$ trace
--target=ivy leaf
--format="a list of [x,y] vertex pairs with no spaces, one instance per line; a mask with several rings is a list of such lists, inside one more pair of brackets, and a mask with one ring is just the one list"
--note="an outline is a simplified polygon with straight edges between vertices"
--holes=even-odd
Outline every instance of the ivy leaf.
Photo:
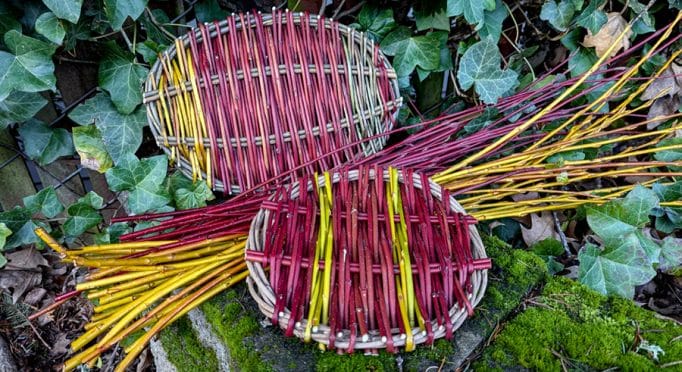
[[635,226],[642,227],[649,221],[649,216],[652,210],[653,209],[659,206],[659,200],[654,191],[638,184],[633,190],[629,192],[622,202],[623,207],[627,212],[625,221]]
[[518,84],[518,74],[510,69],[504,70],[500,69],[501,56],[496,44],[492,39],[487,38],[469,47],[461,58],[459,69],[457,73],[457,78],[462,88],[467,90],[474,86],[476,91],[485,103],[492,104],[499,98]]
[[123,24],[128,17],[131,17],[135,21],[142,13],[147,4],[148,0],[104,0],[104,8],[106,15],[110,22],[114,31],[117,31],[121,29]]
[[622,240],[624,236],[634,233],[648,222],[648,216],[654,207],[658,205],[658,199],[654,196],[653,200],[637,196],[633,196],[630,200],[626,199],[609,202],[601,206],[587,207],[587,221],[592,230],[600,237],[604,240],[605,245],[612,246]]
[[8,4],[0,3],[0,34],[4,34],[10,30],[15,30],[21,32],[22,28],[17,18],[16,14],[14,14],[13,9],[10,8]]
[[222,20],[229,16],[230,12],[220,7],[220,6],[217,0],[208,0],[206,1],[201,1],[197,2],[194,6],[195,13],[197,21],[202,22],[210,22],[216,20]]
[[[682,208],[678,207],[662,207],[656,208],[652,214],[656,216],[655,227],[658,230],[667,234],[671,233],[677,228],[682,228]],[[670,185],[662,185],[657,183],[652,186],[653,191],[656,193],[661,202],[669,202],[682,200],[682,182],[676,182]]]
[[564,269],[564,265],[556,261],[555,257],[564,254],[564,249],[560,241],[550,237],[535,243],[530,248],[532,251],[545,261],[550,274],[553,275]]
[[131,114],[142,101],[142,92],[141,87],[148,71],[148,69],[134,62],[134,57],[128,53],[123,52],[119,47],[114,44],[110,44],[106,54],[100,65],[99,72],[99,85],[110,94],[111,99],[118,111],[124,114]]
[[167,159],[164,155],[156,156],[140,160],[132,154],[128,154],[121,159],[116,167],[109,169],[106,173],[106,178],[110,188],[114,191],[130,191],[127,202],[131,213],[139,214],[165,206],[170,200],[169,196],[163,188],[163,183],[166,173],[168,164]]
[[669,271],[678,267],[682,265],[682,239],[677,239],[671,236],[667,236],[663,241],[663,243],[661,246],[661,253],[658,268],[663,271]]
[[91,207],[98,210],[102,208],[103,207],[103,203],[104,201],[102,197],[95,192],[94,191],[90,191],[87,193],[82,197],[78,199],[77,203],[82,203]]
[[384,37],[396,27],[396,24],[394,20],[393,10],[390,8],[381,8],[371,5],[364,5],[358,16],[358,28],[363,31],[367,32],[369,38],[379,43]]
[[449,18],[446,14],[445,9],[442,9],[437,12],[433,12],[432,10],[426,10],[416,11],[415,14],[417,30],[421,31],[433,28],[439,30],[450,31],[450,22]]
[[656,274],[644,252],[638,248],[637,238],[632,235],[623,238],[619,244],[612,249],[601,251],[596,245],[588,244],[579,252],[578,257],[580,262],[579,269],[579,281],[599,292],[607,295],[614,294],[631,299],[634,295],[634,287],[649,282]]
[[64,38],[66,32],[63,26],[59,20],[54,13],[50,12],[46,12],[39,17],[36,21],[35,28],[37,32],[46,38],[50,41],[56,44],[61,45]]
[[82,163],[84,167],[103,173],[114,165],[110,156],[105,149],[104,143],[100,132],[95,125],[86,125],[72,128],[73,141],[76,151],[79,155]]
[[147,40],[143,43],[138,44],[136,50],[143,58],[143,60],[151,65],[156,61],[158,57],[158,53],[159,53],[166,49],[166,45],[159,44],[152,40]]
[[440,63],[440,39],[438,33],[432,33],[422,36],[412,36],[412,32],[408,27],[401,26],[386,36],[380,45],[385,54],[394,56],[393,65],[398,76],[406,76],[412,73],[414,69],[418,66],[425,70],[434,70],[438,68]]
[[42,190],[37,193],[23,198],[24,205],[33,213],[41,212],[46,218],[52,218],[56,216],[64,210],[63,204],[59,201],[53,185]]
[[47,102],[39,93],[29,93],[16,91],[12,91],[4,100],[0,100],[0,129],[3,129],[14,123],[23,122],[33,117]]
[[37,242],[39,238],[35,235],[34,230],[36,226],[34,222],[31,219],[32,213],[27,208],[15,207],[14,209],[0,213],[0,223],[4,223],[12,232],[11,237],[6,242],[5,249],[15,248],[25,244],[29,244]]
[[68,237],[75,237],[79,236],[91,228],[99,224],[102,220],[102,216],[89,204],[81,202],[78,202],[68,207],[67,211],[70,217],[65,222],[63,226],[64,232]]
[[541,7],[540,19],[547,21],[557,30],[562,32],[567,30],[574,16],[576,10],[574,6],[570,1],[562,0],[557,4],[557,2],[553,0],[549,0]]
[[[678,162],[682,161],[682,138],[677,137],[675,138],[671,138],[665,139],[659,142],[656,146],[661,148],[668,147],[673,147],[669,149],[660,150],[654,154],[654,158],[659,161],[666,162]],[[669,166],[670,169],[675,171],[682,170],[682,167],[674,166]]]
[[131,114],[125,115],[119,112],[105,93],[99,93],[94,97],[86,101],[74,109],[68,116],[77,123],[83,125],[88,125],[94,123],[102,135],[102,139],[106,149],[115,163],[118,163],[123,157],[136,151],[140,146],[142,139],[142,129],[146,124],[146,116],[144,110],[140,107]]
[[43,0],[43,3],[59,18],[64,19],[74,24],[76,24],[80,18],[81,8],[83,0]]
[[588,71],[594,64],[598,59],[594,51],[594,50],[582,47],[578,47],[576,52],[574,52],[568,61],[568,67],[571,73],[571,77],[575,77],[584,73]]
[[96,235],[95,236],[95,244],[109,244],[119,242],[120,236],[130,232],[131,230],[127,223],[119,222],[120,223],[115,223],[109,226],[102,232]]
[[55,129],[40,121],[31,119],[19,127],[18,131],[23,141],[26,154],[32,159],[36,160],[39,164],[44,165],[51,163],[62,156],[68,156],[73,154],[73,145],[71,137],[67,130],[63,129]]
[[0,100],[5,100],[13,89],[24,92],[36,92],[49,89],[54,91],[56,80],[54,73],[54,65],[51,58],[57,46],[23,35],[15,30],[10,30],[4,36],[5,45],[10,52],[0,51]]
[[608,20],[607,14],[602,10],[598,8],[605,2],[602,0],[596,1],[592,0],[589,4],[576,18],[576,24],[585,28],[593,34],[597,34],[600,30],[606,23]]
[[447,10],[446,12],[447,16],[455,16],[464,15],[465,20],[472,25],[479,25],[483,20],[485,9],[492,10],[495,5],[495,1],[487,0],[483,1],[479,0],[447,0]]
[[174,198],[177,207],[179,210],[197,208],[206,206],[206,201],[214,200],[216,198],[204,180],[200,180],[194,183],[186,177],[181,172],[176,172],[168,178],[168,182],[170,191]]
[[[4,224],[6,223],[0,223],[0,251],[4,250],[4,249],[6,242],[7,237],[11,235],[12,231]],[[2,264],[0,264],[0,267],[2,267]]]
[[[12,232],[4,223],[0,223],[0,252],[4,251],[4,247],[6,242],[6,238],[12,234]],[[0,268],[4,267],[7,262],[8,262],[4,255],[0,253]]]
[[491,38],[496,43],[498,42],[502,31],[502,25],[508,14],[507,10],[501,0],[496,1],[495,9],[491,11],[485,10],[482,25],[478,32],[481,38]]

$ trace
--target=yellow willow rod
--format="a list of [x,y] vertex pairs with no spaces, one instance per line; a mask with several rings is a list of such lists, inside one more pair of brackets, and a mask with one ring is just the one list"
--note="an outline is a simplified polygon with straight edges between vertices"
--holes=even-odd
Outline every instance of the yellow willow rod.
[[106,244],[97,245],[85,246],[79,249],[70,250],[69,253],[74,254],[94,253],[98,253],[102,251],[115,250],[125,249],[132,248],[136,249],[139,248],[151,248],[161,246],[167,244],[171,244],[177,242],[177,240],[162,240],[160,241],[153,241],[131,242],[125,242]]
[[[180,287],[213,270],[223,262],[218,262],[212,264],[200,267],[185,273],[178,274],[177,276],[170,279],[168,281],[142,297],[134,303],[123,307],[119,309],[104,323],[102,328],[87,332],[72,342],[71,346],[74,351],[81,349],[86,344],[103,332],[104,328],[111,327],[114,323],[118,321],[118,325],[114,326],[112,330],[118,331],[121,327],[129,322],[141,312],[150,307],[153,302],[164,296],[176,288]],[[111,336],[105,336],[106,341]]]
[[[120,310],[122,317],[119,319],[117,324],[113,326],[108,334],[104,336],[100,342],[104,343],[112,338],[115,334],[119,332],[139,314],[151,307],[153,303],[170,293],[175,289],[185,285],[194,281],[202,282],[214,277],[222,271],[215,269],[226,263],[220,262],[217,263],[208,265],[193,272],[180,274],[176,280],[172,279],[158,287],[132,304]],[[227,263],[226,268],[237,266],[240,267],[244,265],[243,254],[238,257],[242,257],[242,261],[234,261]]]
[[183,270],[174,270],[154,274],[141,278],[124,283],[101,290],[97,291],[92,291],[87,294],[87,299],[96,299],[103,296],[113,294],[125,290],[146,284],[146,283],[156,281],[160,279],[166,278],[176,274]]
[[[555,129],[547,135],[529,147],[531,150],[539,146],[562,130],[568,125],[578,118],[583,116],[588,110],[594,107],[598,103],[603,104],[608,97],[614,92],[616,88],[620,89],[627,80],[638,71],[639,67],[650,58],[653,53],[670,35],[675,26],[682,17],[682,12],[678,12],[678,14],[674,21],[670,24],[662,36],[658,39],[647,53],[647,55],[638,60],[636,64],[629,69],[622,77],[593,103],[573,116],[564,123]],[[631,26],[628,25],[606,52],[585,75],[592,75],[610,55],[616,46],[618,46],[623,37],[631,30]],[[586,79],[580,79],[579,84],[583,83]],[[563,100],[565,97],[559,97]]]
[[128,296],[139,297],[141,292],[144,292],[153,288],[162,283],[165,278],[163,278],[158,280],[146,283],[133,288],[130,288],[101,296],[98,300],[100,305],[104,305]]
[[[635,98],[643,93],[656,79],[660,78],[661,74],[666,71],[669,67],[682,52],[682,49],[673,52],[664,65],[660,67],[654,75],[652,79],[648,79],[644,84],[639,85],[637,89],[624,101],[619,106],[619,108],[628,104]],[[639,68],[644,63],[651,58],[653,52],[663,40],[667,39],[673,30],[669,27],[665,33],[647,53],[648,54],[639,59],[634,67]],[[652,99],[636,108],[633,110],[636,110],[653,104],[654,100]],[[595,123],[589,128],[598,131],[600,126],[604,124],[598,125]],[[681,11],[673,23],[673,24],[677,23],[681,19],[682,13]],[[665,92],[660,92],[656,98],[662,96]],[[670,90],[667,87],[665,91]],[[624,86],[625,82],[622,83]]]
[[146,345],[154,335],[173,322],[190,311],[190,310],[224,290],[239,282],[248,276],[248,272],[242,272],[228,278],[217,286],[208,289],[207,291],[191,301],[188,301],[184,303],[172,313],[165,316],[157,322],[151,330],[146,333],[141,339],[139,339],[128,349],[126,357],[117,365],[116,372],[125,372],[126,368],[133,362],[142,351]]
[[199,249],[192,251],[179,254],[167,254],[151,257],[127,258],[117,258],[103,259],[101,258],[96,260],[90,259],[81,259],[80,261],[82,266],[101,267],[110,266],[124,266],[122,267],[141,265],[152,265],[163,264],[171,262],[178,262],[187,260],[200,258],[218,251],[222,251],[232,246],[228,244],[224,243]]
[[[578,139],[568,141],[562,140],[551,145],[552,148],[548,147],[537,149],[529,153],[526,153],[523,160],[529,160],[534,158],[537,160],[544,160],[550,152],[553,154],[559,152],[564,152],[574,150],[581,150],[587,148],[597,148],[609,144],[623,142],[630,140],[660,135],[667,135],[682,127],[682,125],[676,126],[670,128],[644,133],[633,135],[622,135],[616,138],[611,138],[603,141],[587,143],[573,146],[566,146],[566,145],[590,139],[590,136]],[[467,174],[463,174],[462,178],[466,179],[477,175],[498,174],[511,172],[519,169],[520,165],[520,161],[506,166],[494,166],[498,161],[485,163],[471,169]],[[616,135],[624,128],[620,128],[613,132],[606,132],[592,137],[599,137],[607,135]],[[476,184],[472,181],[458,184],[462,188],[469,185]],[[624,151],[620,155],[631,154],[631,152]],[[627,127],[635,127],[645,123],[640,123]],[[594,162],[600,160],[586,160],[582,162]],[[682,114],[677,114],[674,116],[681,116]],[[456,181],[456,178],[449,182]],[[641,146],[650,145],[648,143]],[[541,166],[538,164],[533,167]],[[517,161],[522,159],[513,159]],[[552,166],[547,164],[546,167]],[[506,161],[503,163],[510,163]]]
[[607,59],[620,43],[630,29],[630,24],[620,34],[607,50],[583,76],[575,83],[569,87],[560,95],[551,102],[544,108],[532,117],[526,122],[515,128],[482,150],[445,170],[435,175],[433,179],[437,183],[446,182],[452,174],[486,155],[506,142],[529,128],[548,113],[552,111],[556,106],[562,102],[591,76]]

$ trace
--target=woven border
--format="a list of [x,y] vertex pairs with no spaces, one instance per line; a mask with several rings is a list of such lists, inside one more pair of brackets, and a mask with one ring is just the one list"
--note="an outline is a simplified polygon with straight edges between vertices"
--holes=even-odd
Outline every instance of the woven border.
[[[292,153],[304,152],[308,149],[300,146],[308,135],[330,144],[330,148],[317,149],[311,158],[339,150],[339,143],[348,148],[340,154],[305,167],[299,174],[308,173],[341,165],[348,160],[370,155],[385,147],[387,136],[380,135],[391,130],[402,101],[395,72],[377,46],[361,32],[332,20],[300,13],[281,12],[273,10],[273,14],[239,14],[211,24],[203,24],[178,40],[162,54],[152,68],[144,86],[144,100],[150,125],[157,143],[179,166],[184,173],[194,178],[206,179],[214,190],[236,193],[255,186],[293,168],[290,160],[286,169],[267,172],[260,169],[273,165],[279,147],[287,143],[296,148]],[[206,54],[205,39],[226,35],[233,30],[243,30],[246,23],[250,29],[277,27],[285,31],[287,23],[319,29],[320,25],[334,34],[338,31],[339,42],[327,41],[343,48],[346,58],[336,66],[316,63],[308,65],[308,74],[317,74],[319,69],[326,75],[346,78],[350,91],[345,92],[353,106],[349,113],[348,107],[340,107],[339,115],[321,129],[319,125],[308,127],[303,123],[297,123],[296,140],[292,138],[293,131],[267,135],[267,143],[274,149],[269,152],[262,136],[256,134],[263,128],[262,124],[252,130],[255,134],[238,137],[222,137],[208,129],[207,135],[168,135],[167,129],[179,121],[167,113],[164,101],[183,94],[196,102],[202,94],[216,94],[218,88],[225,89],[225,77],[215,74],[203,74],[197,69],[179,85],[163,88],[159,85],[162,78],[169,73],[169,61],[178,60],[178,47],[188,51],[194,48]],[[247,75],[244,70],[237,70],[233,75],[237,82],[251,79],[258,80],[264,75],[274,80],[273,75],[301,74],[305,71],[300,64],[278,64],[277,72],[266,63],[250,70]],[[264,151],[264,156],[245,159],[231,169],[212,164],[218,156],[229,156],[228,150],[212,150],[224,148],[227,139],[234,151],[251,147],[256,151]],[[391,94],[382,98],[377,83],[379,76],[389,81]],[[223,98],[222,105],[206,101],[215,109],[219,107],[227,111],[240,109],[227,107]],[[201,121],[197,113],[189,113],[192,120]],[[302,166],[307,162],[298,159],[293,165]],[[275,43],[275,48],[289,48]],[[194,165],[202,164],[200,173]],[[214,176],[215,172],[222,172],[222,176]],[[208,80],[213,88],[205,86]],[[345,135],[349,140],[339,141]],[[234,32],[240,37],[244,33]],[[188,156],[180,155],[183,150]],[[251,129],[243,128],[236,131]]]
[[[262,252],[264,248],[263,244],[266,238],[270,236],[267,228],[272,212],[269,208],[261,208],[252,222],[246,246],[247,252],[247,266],[249,270],[249,276],[247,280],[249,291],[263,313],[269,319],[277,319],[279,325],[283,330],[290,326],[290,309],[286,308],[274,317],[275,305],[275,295],[269,281],[268,275],[260,263],[248,259],[248,251]],[[340,349],[369,349],[401,347],[405,345],[406,339],[405,334],[399,333],[398,329],[391,329],[392,336],[390,341],[376,330],[371,330],[358,340],[351,340],[350,331],[345,329],[337,334],[333,343],[334,347]],[[471,309],[479,303],[484,294],[487,283],[487,269],[473,269],[470,278],[471,290],[466,296],[472,307],[468,311],[466,307],[455,304],[448,312],[453,331],[460,327],[469,314]],[[414,344],[419,344],[431,341],[446,336],[447,331],[445,326],[439,325],[435,320],[431,320],[431,326],[434,332],[431,339],[426,332],[417,327],[413,328]],[[475,225],[469,224],[468,228],[471,245],[471,252],[474,260],[482,260],[487,258],[484,246]],[[321,324],[312,328],[312,339],[326,345],[330,343],[330,329],[328,325]],[[292,333],[300,338],[304,338],[307,320],[303,318],[300,322],[296,322]],[[432,196],[442,201],[442,188],[429,179],[428,184]],[[450,206],[454,212],[466,213],[460,205],[453,197],[449,197]],[[289,189],[291,199],[298,198],[300,191],[300,183],[296,183]],[[412,177],[412,181],[416,189],[422,189],[423,185],[421,175],[415,173]],[[347,179],[352,182],[358,179],[359,171],[350,169],[347,174]],[[334,173],[332,177],[332,183],[338,183],[342,178],[339,173]],[[317,183],[321,186],[325,185],[325,176],[320,176]],[[404,174],[399,171],[398,182],[404,183]],[[389,170],[383,170],[384,181],[389,179]],[[306,191],[313,192],[313,185],[309,182]],[[369,175],[371,179],[375,179],[375,171],[371,169]],[[270,202],[275,202],[274,195]]]

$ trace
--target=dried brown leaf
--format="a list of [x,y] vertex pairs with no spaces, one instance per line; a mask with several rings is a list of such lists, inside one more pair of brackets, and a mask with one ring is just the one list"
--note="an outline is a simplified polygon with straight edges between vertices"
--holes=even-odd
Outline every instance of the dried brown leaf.
[[548,238],[552,238],[559,239],[559,235],[556,231],[553,217],[551,212],[543,212],[539,215],[535,213],[530,215],[531,219],[531,227],[527,228],[521,225],[523,241],[529,246]]
[[660,74],[661,75],[651,83],[640,97],[643,100],[650,100],[662,94],[672,97],[682,91],[682,66],[672,63],[667,69]]
[[[583,45],[586,47],[595,47],[596,54],[600,57],[606,54],[607,50],[615,43],[621,33],[622,33],[626,30],[628,23],[618,12],[608,13],[608,20],[597,34],[593,35],[589,30],[583,41]],[[615,55],[622,49],[628,49],[630,45],[629,37],[632,35],[632,31],[628,29],[625,36],[621,39],[612,52],[610,56],[611,57]]]
[[646,118],[650,120],[656,118],[661,117],[661,120],[653,120],[647,124],[647,129],[651,130],[655,128],[665,121],[665,119],[662,119],[673,114],[677,111],[680,105],[680,101],[678,96],[667,96],[656,99],[650,107]]

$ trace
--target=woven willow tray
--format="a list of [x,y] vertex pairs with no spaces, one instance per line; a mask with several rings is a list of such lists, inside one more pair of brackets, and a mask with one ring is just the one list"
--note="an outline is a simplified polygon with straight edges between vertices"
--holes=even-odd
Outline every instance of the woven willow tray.
[[236,14],[221,22],[201,25],[176,41],[155,63],[145,84],[144,100],[153,133],[158,144],[190,177],[205,179],[214,190],[236,193],[258,186],[287,171],[300,175],[334,167],[381,150],[387,138],[383,134],[391,129],[401,101],[395,72],[377,46],[362,33],[329,19],[304,14],[276,11],[271,14]]
[[468,216],[454,198],[425,176],[407,171],[376,168],[361,168],[352,170],[343,169],[333,174],[326,173],[318,178],[304,177],[289,187],[283,187],[264,203],[252,223],[247,243],[246,258],[249,271],[248,286],[261,311],[290,336],[294,335],[307,341],[314,340],[329,347],[351,352],[355,350],[385,348],[393,353],[401,347],[409,351],[422,342],[429,344],[441,337],[450,338],[482,298],[487,282],[487,273],[490,263],[472,217]]

